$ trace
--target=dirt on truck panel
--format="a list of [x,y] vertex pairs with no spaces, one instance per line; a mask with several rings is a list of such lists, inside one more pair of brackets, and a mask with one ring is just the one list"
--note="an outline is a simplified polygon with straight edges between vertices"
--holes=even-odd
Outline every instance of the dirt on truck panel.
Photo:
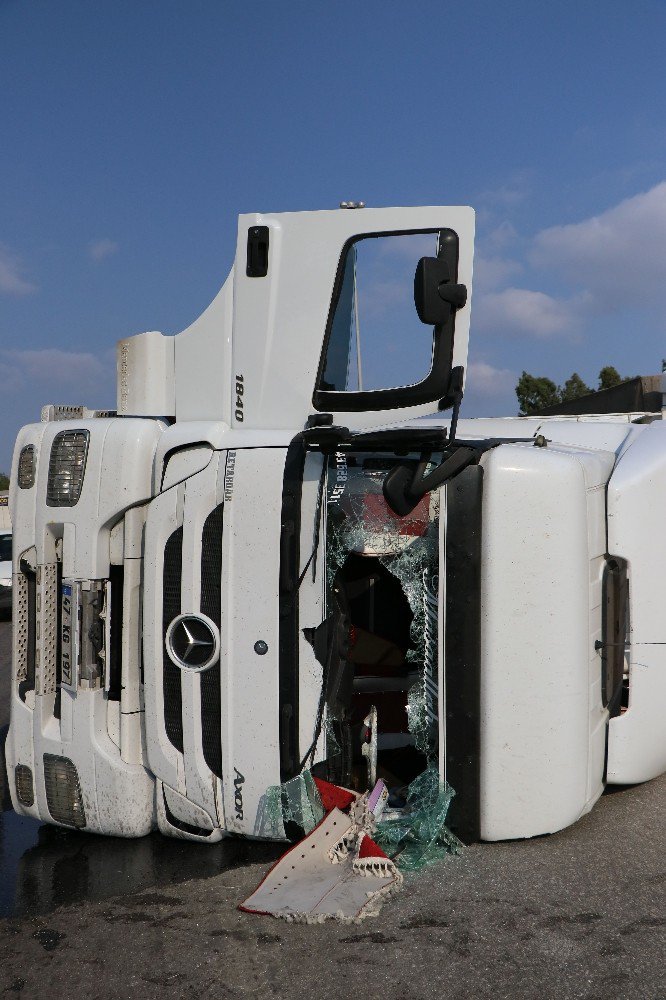
[[165,838],[157,833],[138,839],[105,838],[52,826],[18,815],[12,810],[5,767],[4,747],[8,721],[8,698],[11,667],[11,622],[0,622],[0,830],[0,919],[20,915],[46,914],[59,907],[141,892],[151,892],[157,898],[172,884],[192,879],[209,878],[246,864],[271,862],[281,854],[282,846],[230,839],[215,845],[201,845]]

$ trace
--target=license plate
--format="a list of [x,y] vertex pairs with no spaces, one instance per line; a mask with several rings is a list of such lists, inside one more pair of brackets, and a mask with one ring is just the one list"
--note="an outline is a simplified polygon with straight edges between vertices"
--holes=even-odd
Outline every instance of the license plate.
[[61,685],[75,690],[77,685],[77,671],[79,659],[79,641],[80,603],[79,584],[74,582],[63,582],[61,588]]

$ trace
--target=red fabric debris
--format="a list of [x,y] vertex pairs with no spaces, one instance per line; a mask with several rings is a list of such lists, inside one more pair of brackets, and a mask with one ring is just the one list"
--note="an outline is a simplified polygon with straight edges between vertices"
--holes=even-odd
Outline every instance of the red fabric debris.
[[348,808],[354,802],[357,797],[355,793],[351,791],[319,778],[313,777],[317,788],[326,814],[336,807],[343,811]]
[[368,857],[387,858],[385,852],[367,835],[363,837],[359,851],[358,857],[361,859]]
[[396,527],[399,534],[418,537],[424,535],[427,529],[429,520],[429,494],[422,498],[412,512],[404,517],[399,517],[389,507],[381,494],[367,494],[363,497],[366,524],[379,526],[384,524]]

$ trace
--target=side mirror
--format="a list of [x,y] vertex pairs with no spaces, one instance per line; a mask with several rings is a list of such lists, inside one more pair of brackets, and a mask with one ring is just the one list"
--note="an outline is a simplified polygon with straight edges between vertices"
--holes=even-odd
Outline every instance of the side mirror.
[[416,270],[414,282],[414,299],[417,313],[423,323],[432,326],[444,324],[450,319],[453,311],[463,307],[467,300],[467,289],[465,285],[453,283],[448,262],[440,257],[424,257],[419,260]]

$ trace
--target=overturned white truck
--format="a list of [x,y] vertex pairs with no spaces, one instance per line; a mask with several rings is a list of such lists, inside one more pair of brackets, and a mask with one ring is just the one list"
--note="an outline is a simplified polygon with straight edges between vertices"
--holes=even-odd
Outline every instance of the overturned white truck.
[[449,824],[464,840],[528,837],[562,829],[589,811],[608,783],[644,782],[666,770],[666,617],[662,610],[666,536],[660,524],[666,492],[666,425],[641,413],[596,419],[457,420],[468,350],[474,216],[470,208],[434,207],[240,216],[234,269],[208,310],[180,335],[144,334],[119,342],[117,412],[50,406],[18,435],[12,470],[13,568],[13,685],[6,759],[14,808],[23,815],[92,832],[135,838],[156,827],[174,837],[213,842],[228,834],[282,838],[294,832],[267,805],[298,774],[310,772],[362,790],[380,775],[400,810],[406,786],[428,767],[456,791]]

